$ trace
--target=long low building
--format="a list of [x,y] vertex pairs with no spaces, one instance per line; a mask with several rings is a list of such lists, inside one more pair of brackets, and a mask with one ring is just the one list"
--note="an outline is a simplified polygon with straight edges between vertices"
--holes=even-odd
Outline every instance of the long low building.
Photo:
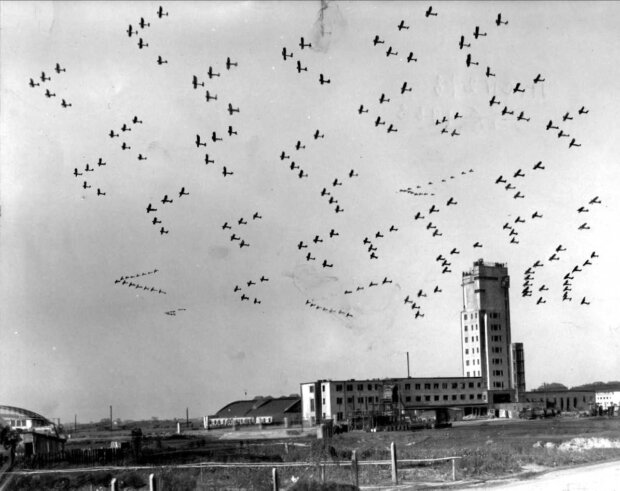
[[301,415],[304,422],[311,424],[318,424],[324,420],[332,420],[337,423],[351,421],[352,419],[371,415],[393,415],[397,420],[399,416],[408,415],[415,411],[444,408],[460,408],[464,414],[486,414],[487,406],[487,391],[482,379],[478,377],[434,377],[432,378],[399,378],[364,380],[322,380],[300,384],[301,396]]
[[204,417],[203,422],[204,428],[209,429],[246,425],[298,424],[300,421],[300,410],[301,402],[299,396],[291,396],[275,398],[269,397],[247,400],[235,401],[226,405],[214,415]]

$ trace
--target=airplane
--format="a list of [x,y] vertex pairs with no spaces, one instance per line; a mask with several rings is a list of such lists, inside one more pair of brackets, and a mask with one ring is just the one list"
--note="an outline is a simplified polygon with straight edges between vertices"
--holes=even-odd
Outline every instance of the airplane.
[[298,140],[295,146],[295,149],[299,151],[300,149],[304,149],[306,148],[305,145],[302,145],[300,140]]
[[169,199],[168,198],[167,193],[162,200],[162,204],[171,203],[174,201]]
[[590,259],[586,259],[586,260],[583,264],[584,267],[588,265],[592,265],[592,263],[588,260]]
[[97,195],[100,196],[105,196],[106,194],[106,193],[101,191],[100,188],[97,188]]
[[256,298],[255,297],[253,303],[256,304],[260,304],[263,302],[261,301]]
[[591,303],[586,301],[586,297],[583,297],[580,304],[582,305],[586,304],[584,305],[591,305],[589,304]]
[[137,116],[134,116],[133,120],[132,118],[132,123],[135,124],[141,124],[144,122],[140,120],[139,120]]
[[369,288],[371,287],[378,286],[378,283],[372,282],[372,280],[369,284]]
[[333,263],[331,264],[327,263],[327,262],[325,259],[322,264],[322,267],[325,268],[333,268]]
[[233,175],[234,173],[230,171],[227,171],[226,166],[224,166],[223,169],[223,174],[225,178],[228,175]]
[[452,271],[447,267],[449,266],[445,266],[442,271],[442,274],[451,273]]
[[50,81],[51,79],[51,77],[46,77],[45,72],[42,72],[41,75],[40,80],[41,78],[41,82]]
[[471,56],[472,55],[468,53],[466,59],[466,66],[469,67],[472,65],[479,65],[479,63],[477,62],[473,62]]
[[539,304],[546,303],[546,302],[542,297],[538,297],[540,298],[537,301],[537,305]]
[[559,259],[556,254],[555,252],[552,256],[550,256],[548,260],[551,261],[555,261],[553,260],[559,261]]
[[230,70],[232,66],[238,67],[238,62],[232,62],[230,58],[231,57],[227,57],[226,64],[226,69],[229,70]]
[[164,16],[168,16],[169,15],[168,12],[163,13],[163,8],[164,7],[160,6],[156,13],[160,19]]
[[316,244],[317,243],[322,243],[323,241],[317,234],[314,239],[313,238],[313,242]]
[[578,227],[578,230],[587,230],[591,228],[587,225],[587,222],[584,223]]
[[305,177],[308,177],[308,175],[306,172],[305,174],[302,168],[297,176],[301,179]]
[[384,238],[384,235],[379,231],[377,231],[375,235],[375,238]]
[[138,31],[133,29],[132,25],[130,24],[126,32],[127,32],[129,37],[130,37],[134,34],[138,35],[137,34]]
[[252,218],[254,220],[258,219],[262,219],[262,216],[259,215],[258,212],[255,212]]
[[[463,115],[462,117],[457,111],[454,116],[455,121],[457,119],[462,119]],[[463,173],[464,175],[464,172]]]
[[598,196],[597,196],[590,200],[589,204],[601,204],[601,201],[600,201]]
[[460,136],[460,132],[459,134],[456,130],[453,130],[451,134],[452,137],[456,136]]
[[161,55],[159,55],[157,61],[157,62],[159,65],[166,64],[169,62],[161,57]]
[[476,248],[480,248],[483,246],[478,242],[477,242],[473,244],[473,247]]
[[546,168],[542,165],[542,161],[540,161],[534,165],[533,170],[540,169],[540,170],[544,170]]
[[303,248],[307,248],[308,246],[303,243],[303,241],[300,241],[298,245],[297,246],[300,251]]
[[164,313],[167,315],[172,316],[176,316],[176,312],[173,310],[172,311],[168,311]]
[[212,131],[212,136],[211,138],[214,143],[218,141],[223,141],[223,138],[218,138],[215,131],[213,133]]
[[139,49],[144,49],[142,48],[147,47],[149,46],[146,42],[145,44],[142,38],[139,38],[139,40],[138,45]]
[[404,20],[401,20],[401,21],[397,27],[400,32],[403,29],[409,30],[409,26],[407,26],[404,24]]
[[243,219],[243,217],[241,217],[238,221],[238,225],[247,225],[248,222]]
[[504,115],[508,114],[513,115],[514,115],[514,111],[509,111],[506,105],[503,109],[501,114]]
[[125,143],[127,142],[123,142],[121,146],[122,149],[125,150],[131,149],[132,148]]
[[533,80],[534,83],[538,83],[543,82],[546,80],[542,78],[540,72]]
[[380,125],[385,125],[386,123],[381,121],[381,120],[380,116],[378,116],[375,122],[375,126],[378,127]]
[[338,204],[335,209],[335,212],[338,213],[342,212],[345,210],[341,208],[340,207]]
[[232,116],[234,112],[240,113],[240,108],[234,108],[230,102],[228,105],[228,111],[231,116]]
[[412,90],[412,88],[407,88],[407,82],[405,81],[402,86],[401,89],[401,94],[403,94],[407,91],[411,92]]
[[211,79],[215,76],[220,77],[220,73],[217,73],[213,72],[212,66],[209,66],[208,74],[209,78],[210,79]]
[[593,252],[592,252],[590,257],[593,258],[599,258],[599,254],[598,256],[594,250]]
[[533,215],[532,213],[532,219],[537,218],[542,218],[542,215],[538,214],[538,213],[536,210]]
[[519,241],[515,239],[517,238],[513,237],[512,238],[510,243],[519,244]]
[[435,123],[435,125],[439,125],[440,124],[445,123],[447,122],[447,118],[444,116],[441,121],[437,119]]
[[428,19],[429,16],[436,16],[439,14],[432,12],[432,6],[429,6],[428,10],[426,11],[425,15]]
[[197,147],[202,146],[206,147],[207,145],[206,141],[205,143],[201,142],[200,134],[199,136],[197,133],[195,143]]
[[418,59],[413,57],[413,52],[410,52],[408,56],[407,57],[407,61],[408,63],[412,61],[417,62],[418,60]]
[[462,50],[464,46],[465,47],[469,47],[472,45],[470,44],[465,43],[465,40],[464,35],[461,35],[459,43],[459,49]]
[[333,187],[340,186],[342,186],[342,183],[338,181],[337,177],[333,182],[333,184],[332,182]]
[[551,121],[550,119],[546,127],[546,130],[555,129],[559,129],[559,127],[553,125],[552,119]]
[[389,57],[391,55],[397,56],[398,54],[398,52],[394,51],[392,51],[392,47],[390,45],[388,49],[386,52],[386,56]]
[[378,256],[375,255],[374,252],[371,252],[370,257],[370,259],[378,259]]
[[358,112],[361,116],[362,113],[367,113],[368,111],[368,109],[364,110],[364,108],[363,104],[359,106]]
[[524,175],[521,171],[521,169],[518,169],[516,173],[512,176],[515,178],[520,177],[525,177],[525,173]]
[[31,78],[30,77],[30,81],[29,83],[30,87],[35,88],[33,87],[40,86],[40,83],[35,83],[33,79]]
[[417,294],[417,296],[418,298],[423,297],[427,297],[427,294],[424,293],[422,289],[421,288]]
[[293,170],[300,169],[300,166],[297,165],[296,166],[294,161],[291,161],[290,169]]
[[433,291],[435,293],[440,293],[443,291],[437,286],[436,285]]
[[196,75],[193,75],[193,79],[192,82],[194,89],[197,89],[197,86],[200,85],[203,87],[204,87],[205,83],[203,82],[199,83]]
[[433,236],[433,237],[437,236],[441,236],[444,234],[440,233],[437,229],[435,231],[434,229]]
[[325,79],[323,74],[321,73],[319,77],[319,81],[321,85],[325,84],[329,84],[331,83],[331,79]]
[[308,254],[306,256],[306,260],[309,261],[317,259],[313,257],[312,257],[310,252],[308,252]]
[[525,118],[524,116],[524,112],[522,111],[517,118],[517,120],[524,120],[528,122],[530,121],[530,118]]
[[572,120],[573,118],[569,116],[569,112],[567,112],[562,118],[562,119],[564,122],[568,120]]
[[508,21],[502,21],[501,18],[501,13],[498,13],[498,14],[497,18],[495,22],[498,27],[502,25],[503,24],[507,25],[508,23]]
[[63,106],[61,107],[67,108],[72,106],[72,104],[71,103],[67,103],[65,99],[62,99],[61,105]]
[[83,175],[82,173],[79,173],[77,168],[75,168],[73,173],[75,177],[77,177]]
[[297,60],[297,68],[298,73],[301,73],[301,71],[308,71],[308,67],[302,67],[301,62],[300,60]]
[[478,37],[483,36],[487,36],[487,33],[484,33],[480,32],[479,27],[480,26],[476,26],[473,34],[475,39],[478,39]]
[[356,173],[355,174],[354,169],[350,169],[352,170],[350,171],[348,177],[349,175],[349,178],[357,177],[360,175]]
[[286,47],[283,47],[282,51],[282,55],[285,62],[287,58],[288,57],[293,57],[293,53],[287,54],[287,50]]
[[517,191],[517,193],[512,197],[515,199],[522,198],[526,197],[519,192],[521,191]]
[[183,196],[185,196],[189,195],[189,193],[185,191],[185,187],[182,187],[179,193],[179,198]]
[[247,300],[249,300],[249,296],[248,298],[245,294],[242,294],[241,299],[242,301]]
[[452,198],[451,196],[447,202],[447,206],[453,205],[457,205],[458,203],[454,200],[453,196]]
[[100,157],[97,163],[98,166],[105,166],[106,164],[107,163],[103,162],[101,157]]
[[393,281],[388,279],[387,277],[384,277],[383,281],[382,279],[382,284],[386,284],[390,283],[389,284],[393,283]]
[[563,297],[562,301],[567,301],[565,300],[572,301],[572,297],[568,297],[568,295],[566,292]]
[[398,130],[392,125],[394,124],[390,124],[387,130],[388,133],[393,132],[397,132]]
[[522,90],[520,87],[520,82],[518,82],[513,89],[513,93],[522,92],[522,93],[525,92],[523,88]]
[[152,203],[149,203],[146,209],[147,214],[148,213],[152,212],[156,212],[158,210],[154,208],[153,208],[151,204]]
[[87,163],[85,168],[85,172],[92,172],[95,170],[91,168],[90,167],[88,163]]
[[563,130],[560,130],[558,133],[558,138],[565,137],[570,137],[570,135],[563,132]]
[[314,138],[315,140],[319,138],[324,138],[324,134],[320,134],[319,130],[317,129],[314,134]]
[[486,71],[486,73],[485,74],[487,78],[491,77],[492,75],[494,78],[495,74],[490,71],[490,67],[488,65]]
[[299,47],[303,50],[304,48],[308,48],[312,47],[311,43],[305,43],[304,38],[305,37],[301,37]]
[[124,132],[128,131],[132,131],[131,128],[128,127],[127,124],[123,124],[122,128],[120,129]]
[[233,233],[230,237],[230,241],[241,240],[241,238],[236,236],[237,235]]
[[377,34],[373,40],[374,47],[375,46],[378,44],[383,44],[386,42],[379,39],[381,38]]
[[509,183],[505,186],[506,191],[507,190],[508,190],[517,189]]
[[434,204],[433,204],[429,210],[429,215],[433,213],[434,212],[439,212],[439,209],[436,208]]
[[160,224],[162,223],[160,219],[159,221],[155,216],[152,222],[153,225]]
[[575,143],[575,139],[573,138],[569,144],[569,148],[574,147],[572,146],[579,147],[582,145],[580,144]]
[[206,96],[206,102],[209,102],[211,100],[217,100],[217,95],[211,95],[209,90],[207,90],[206,93],[205,98]]
[[578,114],[588,114],[589,112],[589,110],[586,110],[584,106],[583,106],[579,109]]
[[222,228],[223,230],[228,229],[232,229],[228,224],[228,222],[225,222],[222,226]]
[[51,93],[48,88],[47,90],[46,88],[45,96],[49,98],[57,96],[56,95],[55,93]]

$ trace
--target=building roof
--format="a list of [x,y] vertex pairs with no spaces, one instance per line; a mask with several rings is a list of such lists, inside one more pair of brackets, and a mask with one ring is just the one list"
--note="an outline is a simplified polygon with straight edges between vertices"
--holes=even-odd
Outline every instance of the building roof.
[[258,417],[259,416],[271,416],[279,414],[283,414],[289,412],[301,412],[301,401],[300,397],[280,397],[282,398],[269,399],[263,404],[250,412],[248,416]]
[[215,415],[217,417],[244,417],[254,408],[264,402],[264,399],[260,399],[258,400],[247,400],[235,401],[230,403],[219,410]]
[[39,414],[29,410],[22,408],[4,405],[0,405],[0,415],[4,420],[11,419],[25,419],[38,420],[42,422],[47,425],[52,425],[53,423],[43,416]]

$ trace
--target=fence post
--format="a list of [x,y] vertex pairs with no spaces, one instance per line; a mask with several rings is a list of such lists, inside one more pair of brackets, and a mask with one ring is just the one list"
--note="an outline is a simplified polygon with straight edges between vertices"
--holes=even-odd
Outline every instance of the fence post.
[[325,483],[326,482],[325,475],[325,465],[321,464],[320,467],[320,477],[321,483]]
[[156,474],[152,473],[149,476],[149,491],[157,491],[157,487],[155,475]]
[[118,491],[118,486],[117,479],[113,477],[110,483],[110,491]]
[[393,441],[391,444],[391,461],[392,479],[392,483],[394,484],[398,484],[397,467],[397,459],[395,443]]
[[452,459],[452,480],[455,481],[456,479],[456,459]]
[[355,487],[359,487],[358,463],[357,457],[356,450],[352,451],[351,461],[351,465],[352,483]]
[[273,488],[272,486],[273,491],[279,491],[279,486],[278,479],[277,468],[273,467],[275,468],[272,468],[272,478]]

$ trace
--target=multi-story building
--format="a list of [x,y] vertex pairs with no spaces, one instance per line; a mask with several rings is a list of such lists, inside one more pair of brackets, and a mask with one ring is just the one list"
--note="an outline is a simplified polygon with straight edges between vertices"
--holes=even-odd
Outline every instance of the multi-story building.
[[471,270],[463,273],[462,281],[463,293],[463,305],[461,320],[462,377],[414,378],[397,378],[377,380],[323,380],[301,384],[302,406],[302,419],[317,423],[324,419],[343,421],[364,414],[392,414],[414,410],[453,408],[463,409],[464,414],[475,414],[486,413],[487,408],[494,403],[515,402],[515,394],[525,393],[525,378],[523,348],[522,343],[511,343],[509,290],[510,282],[506,265],[498,263],[486,263],[481,259],[475,262]]
[[599,406],[606,410],[611,406],[620,406],[620,390],[596,390],[595,401],[597,406]]
[[[473,263],[473,269],[462,274],[463,300],[463,307],[461,315],[461,330],[463,373],[464,377],[482,377],[489,392],[489,401],[499,403],[513,401],[517,380],[513,373],[513,365],[519,361],[512,357],[509,292],[510,280],[506,264],[496,263],[486,263],[481,259]],[[521,361],[523,360],[523,349],[522,344],[519,349],[514,348],[515,354],[519,353]],[[521,367],[522,390],[524,390],[524,368]]]

